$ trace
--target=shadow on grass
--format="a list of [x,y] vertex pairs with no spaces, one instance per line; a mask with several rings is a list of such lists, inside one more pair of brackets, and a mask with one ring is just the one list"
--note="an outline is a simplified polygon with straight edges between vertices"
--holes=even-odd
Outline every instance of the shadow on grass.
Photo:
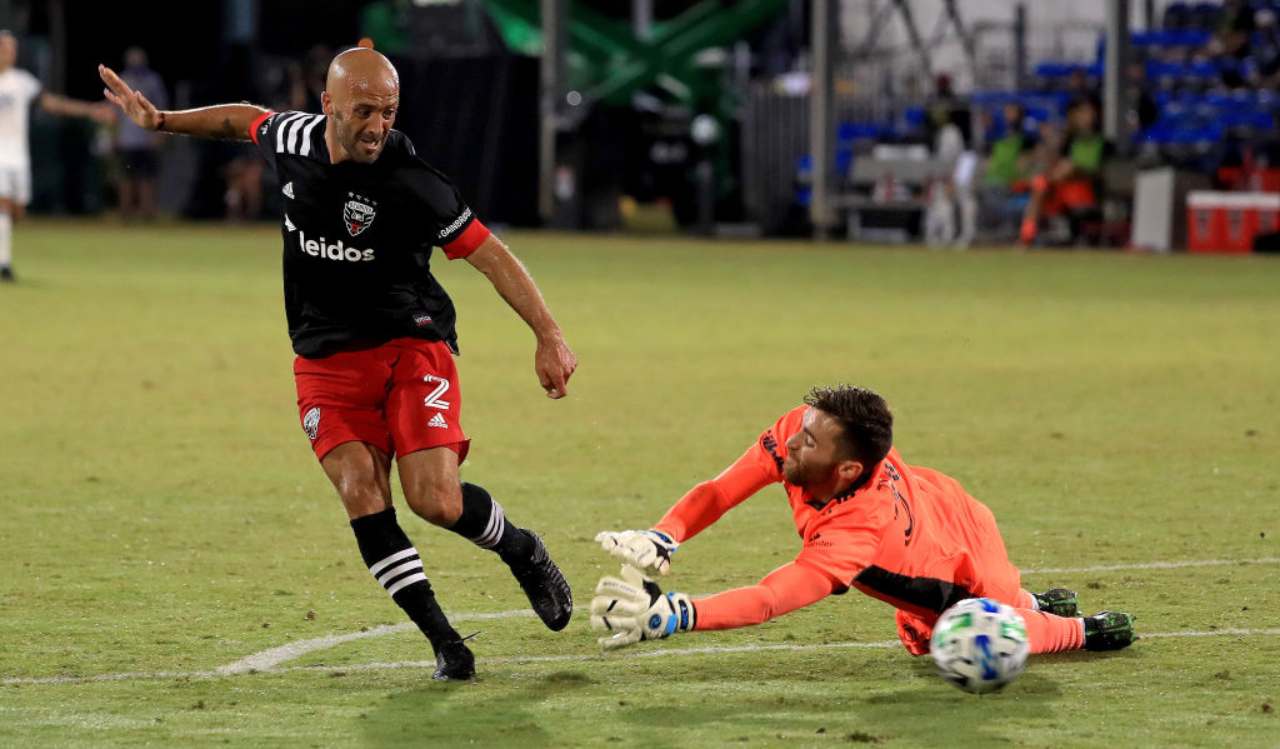
[[[359,726],[368,746],[453,746],[457,745],[534,747],[552,744],[552,737],[545,728],[548,703],[568,699],[594,688],[595,681],[580,671],[558,671],[519,681],[510,685],[486,684],[483,676],[475,683],[428,682],[420,688],[391,694],[361,717]],[[502,694],[491,693],[490,686],[500,689],[517,687]]]

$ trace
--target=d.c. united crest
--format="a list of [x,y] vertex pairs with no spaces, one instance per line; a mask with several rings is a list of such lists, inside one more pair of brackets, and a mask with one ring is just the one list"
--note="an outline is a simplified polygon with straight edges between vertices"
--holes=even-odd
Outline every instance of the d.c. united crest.
[[364,232],[374,221],[376,213],[376,202],[357,194],[349,192],[343,211],[345,225],[350,235],[354,237]]

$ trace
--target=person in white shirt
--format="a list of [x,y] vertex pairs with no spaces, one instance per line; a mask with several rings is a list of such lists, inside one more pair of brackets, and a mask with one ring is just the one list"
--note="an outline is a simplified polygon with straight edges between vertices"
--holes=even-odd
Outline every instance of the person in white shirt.
[[43,90],[39,81],[27,71],[14,67],[19,46],[16,38],[10,31],[0,30],[0,281],[13,281],[12,260],[12,222],[23,215],[31,194],[30,161],[28,142],[28,120],[30,104],[34,101],[45,111],[55,115],[91,118],[106,124],[114,120],[109,105],[76,100]]

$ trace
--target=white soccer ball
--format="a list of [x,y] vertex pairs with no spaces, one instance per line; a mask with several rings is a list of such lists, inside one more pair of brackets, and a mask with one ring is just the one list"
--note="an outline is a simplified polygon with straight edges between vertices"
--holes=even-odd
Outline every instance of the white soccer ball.
[[935,624],[931,640],[931,653],[940,676],[963,690],[978,694],[999,690],[1015,679],[1025,669],[1029,646],[1024,620],[1013,608],[986,598],[975,598],[963,600],[945,611]]

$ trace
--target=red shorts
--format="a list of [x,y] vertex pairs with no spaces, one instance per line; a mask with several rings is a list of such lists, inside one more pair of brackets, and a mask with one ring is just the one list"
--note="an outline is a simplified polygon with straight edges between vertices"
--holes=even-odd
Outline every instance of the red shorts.
[[470,444],[460,425],[461,400],[456,367],[451,351],[444,342],[400,337],[374,348],[338,353],[322,358],[295,358],[294,369],[300,418],[317,458],[322,460],[336,446],[351,441],[368,443],[388,454],[402,455],[428,448],[450,446],[458,452],[460,462],[465,459]]

